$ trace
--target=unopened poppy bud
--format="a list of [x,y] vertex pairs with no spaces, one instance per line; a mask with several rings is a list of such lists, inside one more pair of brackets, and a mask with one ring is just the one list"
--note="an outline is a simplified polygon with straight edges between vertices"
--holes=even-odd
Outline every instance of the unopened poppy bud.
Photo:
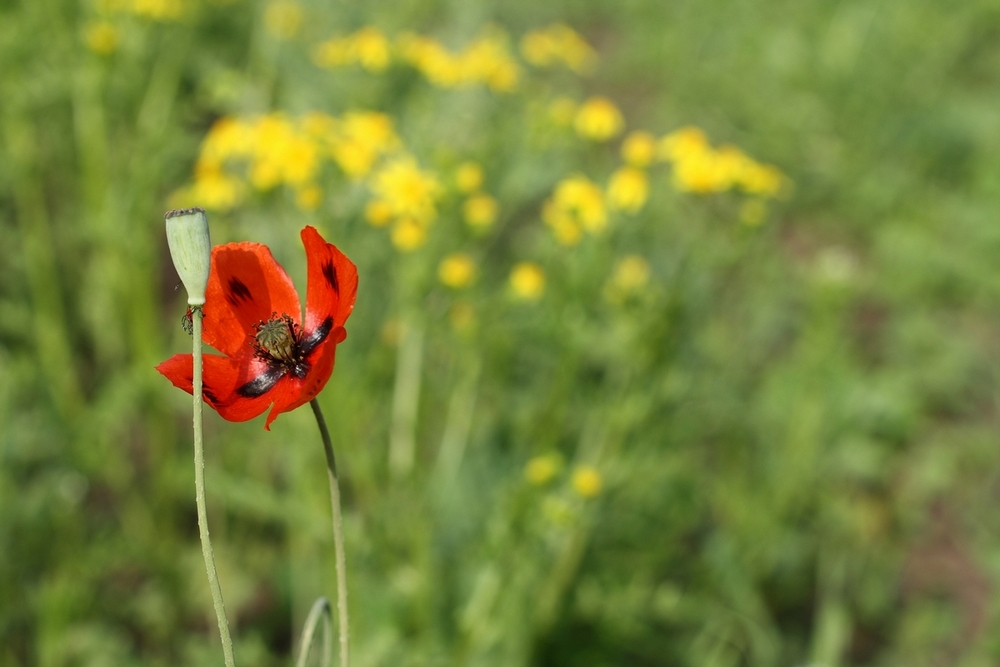
[[207,217],[203,208],[193,208],[169,211],[165,214],[166,232],[169,250],[176,270],[188,294],[188,305],[200,306],[205,303],[205,293],[209,275],[211,256],[211,245]]

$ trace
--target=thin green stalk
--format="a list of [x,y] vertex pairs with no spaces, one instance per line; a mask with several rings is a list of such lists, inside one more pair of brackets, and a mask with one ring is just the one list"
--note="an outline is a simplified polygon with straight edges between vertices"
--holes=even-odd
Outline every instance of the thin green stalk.
[[330,662],[330,647],[332,631],[331,605],[326,597],[320,597],[314,603],[306,620],[300,643],[299,657],[296,662],[296,667],[305,667],[311,649],[316,628],[322,618],[323,624],[323,652],[321,658],[321,667],[328,667]]
[[349,667],[349,620],[347,596],[346,562],[338,474],[330,434],[317,399],[310,402],[320,431],[327,462],[331,501],[337,584],[337,604],[339,629],[340,667]]
[[203,418],[203,395],[202,323],[203,313],[201,307],[192,307],[193,369],[193,420],[196,497],[199,530],[204,558],[214,607],[218,622],[226,667],[235,667],[233,646],[214,559],[214,554],[208,528],[204,473]]
[[408,319],[403,321],[402,334],[397,359],[396,377],[393,395],[389,453],[389,468],[393,478],[402,479],[409,475],[415,463],[416,438],[415,433],[418,412],[424,335],[423,326],[414,319]]
[[454,481],[462,461],[470,436],[477,397],[477,385],[482,364],[477,357],[473,357],[464,375],[456,384],[448,408],[445,427],[435,467],[435,473],[445,486]]

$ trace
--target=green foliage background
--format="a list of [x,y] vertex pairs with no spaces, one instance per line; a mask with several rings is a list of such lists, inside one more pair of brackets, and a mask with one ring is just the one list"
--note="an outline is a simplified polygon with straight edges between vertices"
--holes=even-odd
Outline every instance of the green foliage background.
[[[333,378],[320,398],[334,431],[344,477],[353,636],[357,665],[988,665],[1000,658],[993,591],[999,570],[997,403],[1000,380],[1000,8],[990,0],[681,1],[463,2],[305,3],[314,39],[368,24],[425,32],[460,45],[491,21],[517,35],[559,19],[575,27],[600,49],[602,65],[578,92],[608,94],[622,105],[631,126],[664,131],[692,123],[787,172],[797,187],[758,231],[739,227],[733,201],[655,195],[638,223],[571,251],[547,244],[522,211],[484,256],[475,336],[456,337],[443,317],[451,297],[432,281],[437,256],[458,242],[445,234],[421,253],[402,258],[361,220],[338,215],[337,203],[306,215],[279,196],[212,220],[214,242],[249,239],[268,243],[302,290],[305,267],[296,232],[315,222],[360,265],[362,287]],[[178,323],[184,308],[166,252],[161,216],[169,193],[187,181],[203,132],[222,113],[390,106],[404,135],[431,153],[488,94],[413,93],[404,82],[322,71],[265,36],[260,3],[206,4],[183,21],[159,24],[121,16],[122,44],[108,59],[87,52],[80,35],[94,8],[67,0],[0,2],[0,665],[217,665],[221,659],[197,540],[186,400],[152,366],[189,344]],[[318,594],[334,595],[323,456],[309,410],[282,415],[272,430],[208,418],[209,513],[241,666],[287,664],[307,609]],[[387,454],[398,350],[380,335],[386,321],[400,316],[425,328],[415,468],[402,479],[389,473]],[[522,126],[498,102],[491,115],[470,116],[464,146],[511,168],[506,186],[536,205],[547,193],[529,154],[514,155]],[[524,462],[549,451],[601,470],[605,490],[592,501],[575,497],[564,474],[545,489],[524,482]],[[612,258],[637,250],[648,257],[655,278],[637,301],[611,308],[600,296]],[[511,304],[497,289],[512,262],[530,255],[552,267],[546,298],[536,306]],[[471,434],[455,466],[437,458],[451,405],[472,410]]]

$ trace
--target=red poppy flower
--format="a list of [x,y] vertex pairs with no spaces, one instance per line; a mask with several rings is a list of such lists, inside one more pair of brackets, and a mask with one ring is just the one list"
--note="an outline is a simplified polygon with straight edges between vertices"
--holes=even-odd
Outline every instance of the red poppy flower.
[[[300,300],[292,282],[265,245],[245,242],[214,247],[204,309],[204,341],[225,355],[204,354],[204,400],[228,421],[246,421],[259,415],[272,406],[265,423],[266,430],[278,414],[295,409],[313,399],[326,384],[334,367],[336,345],[347,337],[343,326],[354,306],[358,280],[356,266],[332,244],[327,243],[312,226],[305,227],[301,233],[308,264],[307,294],[304,325],[300,316]],[[193,355],[179,353],[156,367],[159,371],[180,389],[193,393]]]

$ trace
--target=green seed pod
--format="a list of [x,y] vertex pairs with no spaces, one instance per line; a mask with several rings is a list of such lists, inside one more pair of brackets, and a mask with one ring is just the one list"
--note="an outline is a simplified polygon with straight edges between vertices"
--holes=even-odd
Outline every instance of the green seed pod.
[[209,275],[211,256],[211,245],[207,217],[203,208],[197,207],[186,209],[168,211],[165,215],[167,242],[174,266],[188,294],[188,304],[192,306],[202,306],[205,302],[205,293]]

